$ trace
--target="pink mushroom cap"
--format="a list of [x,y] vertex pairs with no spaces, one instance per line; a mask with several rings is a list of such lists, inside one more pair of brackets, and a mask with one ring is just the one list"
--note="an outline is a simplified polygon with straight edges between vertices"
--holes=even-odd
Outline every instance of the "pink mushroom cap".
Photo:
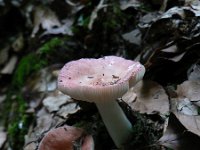
[[86,134],[83,129],[65,125],[65,126],[60,127],[50,130],[43,138],[39,145],[39,146],[38,150],[74,150],[75,147],[81,147],[82,150],[94,150],[94,143],[93,139],[91,135],[86,135]]
[[107,56],[97,59],[82,59],[74,61],[68,62],[61,70],[58,77],[58,88],[59,90],[75,99],[87,101],[92,102],[102,101],[108,99],[115,99],[120,97],[127,92],[129,88],[133,86],[137,81],[141,80],[145,72],[144,66],[137,62],[131,60],[127,60],[123,58],[115,56]]

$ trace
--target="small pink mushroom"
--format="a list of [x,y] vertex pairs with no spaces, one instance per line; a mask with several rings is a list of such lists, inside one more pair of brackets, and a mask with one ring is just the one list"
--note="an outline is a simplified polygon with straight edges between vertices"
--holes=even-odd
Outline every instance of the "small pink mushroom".
[[84,150],[94,150],[94,144],[93,139],[91,135],[86,135],[86,134],[83,129],[78,128],[70,126],[66,126],[67,125],[54,129],[50,130],[44,137],[40,143],[39,146],[38,150],[74,150],[74,148],[76,148]]
[[121,147],[130,135],[132,130],[132,126],[120,107],[116,101],[116,99],[122,97],[129,89],[131,87],[140,80],[141,80],[145,72],[144,66],[139,63],[119,57],[115,56],[107,56],[102,58],[96,59],[81,59],[76,61],[72,61],[66,64],[61,70],[59,74],[58,81],[58,88],[59,90],[75,99],[80,100],[91,102],[95,103],[108,130],[108,131],[117,147]]

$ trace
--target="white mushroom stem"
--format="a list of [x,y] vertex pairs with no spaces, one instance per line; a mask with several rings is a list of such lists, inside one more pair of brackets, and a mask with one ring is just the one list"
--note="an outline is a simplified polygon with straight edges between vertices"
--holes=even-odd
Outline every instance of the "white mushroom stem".
[[98,109],[101,115],[103,121],[111,137],[118,148],[120,148],[126,141],[131,134],[132,128],[132,126],[130,122],[127,118],[119,105],[116,100],[109,100],[107,101],[101,101],[95,102]]

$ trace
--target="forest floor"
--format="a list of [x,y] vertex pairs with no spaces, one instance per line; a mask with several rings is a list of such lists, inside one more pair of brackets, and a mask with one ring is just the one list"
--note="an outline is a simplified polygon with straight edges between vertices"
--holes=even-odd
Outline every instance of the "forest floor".
[[[199,150],[200,144],[200,54],[200,2],[196,0],[121,0],[114,1],[110,0],[46,0],[36,1],[14,0],[8,1],[0,0],[0,125],[0,150],[37,150],[42,142],[51,130],[72,127],[81,130],[79,138],[73,145],[74,149],[83,149],[83,140],[91,144],[89,149],[102,150],[112,150],[117,148],[109,135],[94,103],[81,102],[61,93],[57,88],[57,80],[59,72],[65,63],[83,58],[99,58],[112,55],[121,57],[131,60],[138,61],[145,66],[146,71],[143,80],[139,82],[117,101],[132,124],[132,136],[120,149],[129,150],[133,149],[140,150],[165,150],[169,149],[178,150]],[[86,134],[91,138],[86,139]]]

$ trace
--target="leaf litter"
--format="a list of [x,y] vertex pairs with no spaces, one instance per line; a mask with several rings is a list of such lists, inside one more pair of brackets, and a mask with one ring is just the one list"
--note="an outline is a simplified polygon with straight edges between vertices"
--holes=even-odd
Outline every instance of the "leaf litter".
[[152,114],[157,113],[161,115],[165,115],[169,113],[169,102],[168,97],[165,91],[162,86],[155,82],[146,80],[143,80],[138,83],[130,90],[124,95],[123,94],[122,100],[126,102],[134,111],[138,111],[141,113]]
[[[64,36],[61,48],[60,46],[51,48],[56,49],[56,53],[62,52],[61,60],[50,54],[44,56],[48,58],[46,64],[51,65],[51,60],[55,59],[54,63],[60,63],[60,66],[68,61],[85,57],[98,57],[106,55],[119,55],[132,59],[136,59],[145,64],[146,69],[145,80],[140,82],[120,99],[118,100],[126,114],[133,124],[135,137],[133,145],[127,144],[127,149],[139,147],[137,139],[142,139],[144,147],[151,150],[152,142],[154,146],[162,145],[177,150],[190,149],[192,144],[193,149],[198,149],[200,132],[199,127],[199,116],[200,96],[198,91],[200,90],[199,75],[199,16],[200,16],[199,1],[158,1],[146,1],[146,2],[134,0],[126,1],[121,0],[117,3],[104,0],[96,2],[92,2],[82,1],[74,3],[70,1],[46,1],[38,2],[33,5],[28,2],[22,4],[21,0],[11,4],[17,9],[22,8],[20,12],[26,18],[25,22],[26,33],[23,30],[15,32],[11,30],[14,37],[9,39],[3,36],[7,30],[1,32],[0,37],[7,40],[7,45],[2,45],[0,53],[0,67],[9,69],[1,69],[1,73],[0,78],[2,82],[2,87],[0,91],[1,98],[0,102],[2,111],[3,103],[8,101],[9,95],[5,95],[5,91],[8,87],[4,87],[18,66],[18,62],[24,54],[37,50],[41,43],[45,43],[55,36],[59,38]],[[25,136],[25,149],[30,150],[37,149],[38,145],[46,133],[50,130],[58,126],[69,125],[74,125],[88,128],[96,139],[97,150],[102,148],[105,145],[109,149],[114,149],[113,144],[102,125],[96,109],[92,104],[83,104],[57,91],[57,80],[56,73],[61,68],[43,67],[33,73],[29,73],[27,79],[23,78],[25,84],[20,91],[25,99],[26,103],[26,114],[35,116],[33,121],[28,125],[28,130]],[[0,139],[0,148],[9,148],[7,138],[10,142],[10,132],[6,138],[7,129],[0,132],[2,139]],[[14,8],[2,8],[1,17]],[[9,61],[13,58],[12,51],[16,54],[16,59],[10,65]],[[99,139],[106,139],[109,141],[102,144]],[[63,14],[58,11],[55,7],[65,10]],[[144,136],[153,137],[152,140],[142,137]],[[13,23],[20,29],[20,23]],[[2,6],[8,6],[2,0]],[[166,149],[161,146],[156,149]],[[7,29],[2,24],[1,27]],[[14,114],[12,109],[10,114]],[[29,17],[33,14],[33,18]],[[168,87],[172,87],[171,91]]]

